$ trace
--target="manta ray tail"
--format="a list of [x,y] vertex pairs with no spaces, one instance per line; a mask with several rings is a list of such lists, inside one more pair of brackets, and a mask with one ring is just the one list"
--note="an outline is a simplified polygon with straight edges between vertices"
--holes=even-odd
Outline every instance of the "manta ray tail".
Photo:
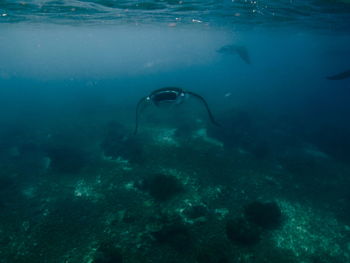
[[136,107],[135,123],[134,135],[136,135],[138,131],[139,114],[141,104],[146,100],[146,97],[144,97],[140,99]]
[[186,93],[187,93],[195,97],[201,101],[204,105],[206,108],[208,115],[210,119],[213,124],[220,127],[221,126],[214,118],[210,110],[209,106],[203,97],[195,93],[187,91]]

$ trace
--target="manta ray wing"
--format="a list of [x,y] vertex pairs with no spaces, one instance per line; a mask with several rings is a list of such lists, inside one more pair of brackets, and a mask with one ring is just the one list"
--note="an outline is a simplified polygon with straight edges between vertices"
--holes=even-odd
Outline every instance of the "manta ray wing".
[[328,76],[327,79],[332,80],[341,80],[345,79],[350,78],[350,70],[348,70],[343,72],[330,76]]
[[248,64],[251,64],[251,61],[250,56],[246,47],[242,46],[236,46],[236,51],[239,56],[242,60]]
[[250,64],[251,64],[251,61],[249,53],[246,47],[245,46],[235,45],[226,45],[217,50],[218,53],[227,54],[237,54],[245,63]]

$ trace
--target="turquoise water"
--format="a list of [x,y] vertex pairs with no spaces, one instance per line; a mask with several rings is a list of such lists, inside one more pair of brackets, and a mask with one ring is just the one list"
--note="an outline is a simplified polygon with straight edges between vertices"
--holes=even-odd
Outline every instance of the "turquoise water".
[[[0,4],[0,262],[61,262],[106,263],[125,262],[264,263],[303,262],[307,263],[350,262],[350,89],[350,1],[237,1],[80,1],[76,0],[56,1],[43,0],[21,1],[2,0]],[[159,89],[165,87],[167,93],[160,93]]]

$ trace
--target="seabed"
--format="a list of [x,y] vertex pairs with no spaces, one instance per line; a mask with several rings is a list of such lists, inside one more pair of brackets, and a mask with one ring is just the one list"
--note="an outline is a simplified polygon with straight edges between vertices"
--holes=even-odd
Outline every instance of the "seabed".
[[[256,155],[241,147],[226,147],[225,142],[215,137],[215,130],[206,129],[205,125],[177,133],[177,129],[144,125],[138,135],[127,138],[122,136],[105,136],[109,140],[117,140],[104,144],[100,141],[90,142],[97,149],[97,145],[115,145],[116,152],[108,147],[109,157],[102,149],[92,157],[68,156],[82,163],[72,168],[69,160],[58,154],[59,142],[50,148],[44,164],[35,166],[35,175],[28,175],[17,167],[24,152],[19,145],[10,147],[8,153],[14,166],[2,164],[1,173],[1,205],[0,226],[1,262],[168,262],[207,262],[211,263],[238,262],[303,262],[307,263],[324,262],[350,262],[350,226],[340,219],[330,200],[320,204],[312,197],[327,195],[332,179],[314,175],[306,180],[297,176],[305,163],[329,163],[338,176],[333,179],[348,184],[350,179],[345,176],[350,170],[344,163],[338,163],[330,157],[310,146],[298,150],[304,154],[283,163],[271,156]],[[260,208],[251,213],[248,207],[253,204]],[[307,173],[313,172],[306,166]],[[125,142],[129,147],[121,147]],[[315,194],[310,191],[322,191]]]

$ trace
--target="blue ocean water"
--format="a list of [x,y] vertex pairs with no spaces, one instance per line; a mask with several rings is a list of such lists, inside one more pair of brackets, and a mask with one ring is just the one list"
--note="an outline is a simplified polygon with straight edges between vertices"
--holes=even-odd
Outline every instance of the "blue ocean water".
[[[26,1],[0,0],[0,262],[82,262],[86,263],[137,262],[259,263],[268,262],[350,262],[350,35],[350,0],[284,0],[274,1],[220,0],[214,1],[160,0],[154,1],[120,0],[30,0]],[[165,94],[157,90],[165,87]]]

